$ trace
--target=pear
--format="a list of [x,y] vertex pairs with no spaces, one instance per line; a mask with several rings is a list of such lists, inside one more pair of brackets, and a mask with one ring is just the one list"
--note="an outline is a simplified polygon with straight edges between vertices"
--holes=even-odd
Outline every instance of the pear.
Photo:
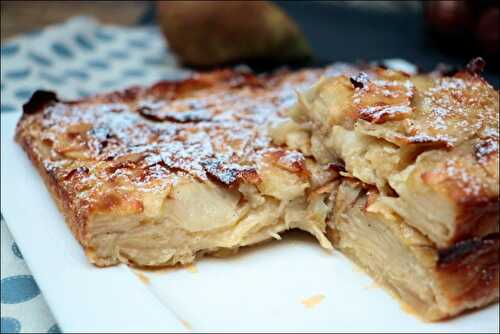
[[305,37],[293,20],[277,6],[267,1],[162,1],[158,1],[157,6],[157,20],[160,27],[167,40],[169,46],[176,54],[182,64],[193,67],[211,67],[224,64],[249,61],[276,63],[292,63],[307,60],[310,56],[311,51]]

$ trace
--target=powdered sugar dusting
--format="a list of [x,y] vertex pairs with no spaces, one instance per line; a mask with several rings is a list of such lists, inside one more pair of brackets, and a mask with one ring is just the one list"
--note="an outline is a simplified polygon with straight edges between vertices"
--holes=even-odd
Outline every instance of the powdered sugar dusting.
[[458,183],[458,188],[463,192],[465,196],[475,197],[479,197],[483,188],[481,180],[476,177],[467,171],[466,169],[462,168],[460,163],[455,159],[448,159],[445,164],[445,172],[447,176],[453,180]]
[[415,88],[412,82],[408,80],[400,81],[383,80],[376,78],[369,79],[365,73],[361,73],[354,77],[350,77],[355,89],[352,100],[354,106],[357,110],[361,119],[378,124],[390,121],[404,118],[413,112],[411,104],[411,100],[414,95]]
[[407,137],[410,143],[418,144],[435,143],[440,143],[450,147],[455,143],[455,140],[445,135],[435,135],[417,134],[419,135],[415,135]]
[[290,166],[297,162],[302,162],[304,161],[304,157],[302,153],[295,151],[290,151],[292,152],[288,152],[280,157],[279,160],[282,163]]
[[[25,120],[24,127],[36,142],[45,168],[77,202],[80,207],[106,195],[104,189],[114,189],[116,194],[165,188],[176,181],[179,177],[190,176],[201,181],[211,180],[229,186],[241,181],[253,183],[259,182],[258,167],[267,154],[276,151],[267,134],[267,123],[278,116],[281,110],[296,101],[295,90],[313,84],[323,73],[318,70],[306,70],[292,73],[287,72],[261,77],[229,71],[222,71],[197,75],[193,78],[179,82],[163,82],[148,88],[134,88],[121,93],[114,93],[89,100],[55,104]],[[291,163],[304,158],[298,152],[283,155],[284,163]]]
[[493,154],[498,154],[499,147],[498,142],[498,137],[490,137],[492,138],[487,138],[484,140],[482,140],[474,146],[475,156],[479,163],[485,163],[489,157]]

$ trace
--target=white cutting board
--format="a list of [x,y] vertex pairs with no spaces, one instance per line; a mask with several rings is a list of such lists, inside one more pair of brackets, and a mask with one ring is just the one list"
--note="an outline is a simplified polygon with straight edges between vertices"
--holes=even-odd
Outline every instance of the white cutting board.
[[[337,252],[329,253],[321,249],[313,239],[304,233],[296,232],[285,234],[283,240],[246,248],[235,256],[223,259],[205,258],[198,262],[195,268],[179,268],[156,272],[143,272],[139,274],[125,266],[99,269],[89,264],[80,246],[71,234],[43,182],[20,147],[13,141],[14,129],[20,113],[1,114],[1,211],[55,317],[64,332],[154,332],[187,330],[236,331],[308,331],[461,332],[499,332],[499,308],[497,304],[452,320],[439,323],[425,323],[402,310],[399,304]],[[322,301],[314,307],[307,308],[301,301],[317,295],[324,295]]]

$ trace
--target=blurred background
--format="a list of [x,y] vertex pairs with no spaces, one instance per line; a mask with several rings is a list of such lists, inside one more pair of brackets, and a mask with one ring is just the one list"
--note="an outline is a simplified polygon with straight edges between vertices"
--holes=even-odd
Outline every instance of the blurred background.
[[90,15],[104,23],[133,26],[158,24],[169,42],[170,46],[185,66],[204,68],[242,62],[251,63],[258,70],[283,64],[323,65],[333,61],[371,61],[390,58],[402,58],[414,63],[424,70],[431,70],[439,63],[446,63],[452,67],[462,66],[475,56],[482,56],[487,61],[486,76],[498,88],[499,1],[472,1],[304,1],[224,2],[208,1],[196,2],[110,1],[1,1],[1,37],[2,43],[16,34],[31,32],[78,15]]

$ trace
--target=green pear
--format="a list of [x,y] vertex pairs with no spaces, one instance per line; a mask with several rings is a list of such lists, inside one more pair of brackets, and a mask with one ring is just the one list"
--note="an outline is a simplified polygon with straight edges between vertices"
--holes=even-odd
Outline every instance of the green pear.
[[245,61],[259,61],[275,63],[286,63],[303,61],[310,57],[311,51],[303,34],[290,17],[277,6],[267,1],[158,1],[157,5],[157,20],[167,40],[169,46],[177,55],[179,59],[184,65],[196,67],[208,67]]

